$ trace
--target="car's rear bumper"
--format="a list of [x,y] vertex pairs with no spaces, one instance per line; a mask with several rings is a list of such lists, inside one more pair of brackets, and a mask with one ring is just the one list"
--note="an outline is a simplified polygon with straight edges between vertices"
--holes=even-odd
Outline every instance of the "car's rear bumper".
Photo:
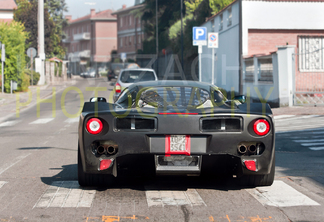
[[[271,130],[266,136],[258,137],[249,133],[247,124],[243,124],[243,129],[239,132],[202,132],[199,128],[199,120],[197,123],[197,117],[183,117],[182,124],[173,124],[177,121],[170,119],[167,120],[163,117],[157,117],[159,125],[157,129],[149,132],[145,131],[116,131],[114,125],[115,118],[109,116],[101,115],[101,118],[107,122],[109,129],[100,135],[91,135],[84,130],[84,126],[81,123],[79,130],[80,136],[79,140],[84,170],[87,173],[103,173],[112,174],[114,166],[118,175],[124,169],[132,169],[138,166],[147,165],[144,169],[152,168],[153,172],[164,174],[199,174],[206,170],[225,171],[224,166],[234,174],[238,175],[243,174],[258,174],[262,175],[270,173],[274,155],[274,127],[271,117],[266,117],[271,125]],[[190,153],[179,154],[183,156],[199,156],[200,161],[198,166],[189,168],[157,166],[155,157],[169,155],[166,151],[166,135],[189,135],[191,140],[190,149]],[[263,144],[264,148],[261,153],[245,154],[238,153],[238,146],[243,143],[247,146],[250,144]],[[94,154],[93,147],[95,143],[103,144],[117,148],[117,152],[111,155],[106,153],[102,155]],[[113,159],[113,165],[108,169],[102,171],[98,170],[102,159]],[[256,164],[256,170],[252,171],[247,169],[243,163],[247,160],[254,160]],[[260,118],[260,115],[240,115],[244,119],[243,123],[247,123],[254,119]],[[86,115],[85,119],[90,118]]]

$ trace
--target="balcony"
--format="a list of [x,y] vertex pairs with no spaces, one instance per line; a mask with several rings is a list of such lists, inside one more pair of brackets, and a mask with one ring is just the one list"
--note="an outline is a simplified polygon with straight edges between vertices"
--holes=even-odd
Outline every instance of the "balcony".
[[62,41],[64,43],[70,43],[71,41],[70,37],[68,36],[66,36],[64,40],[63,38]]
[[82,58],[90,58],[90,50],[84,50],[79,52],[79,57]]
[[91,37],[90,32],[84,32],[86,33],[82,33],[73,35],[74,42],[75,41],[91,40],[90,39]]

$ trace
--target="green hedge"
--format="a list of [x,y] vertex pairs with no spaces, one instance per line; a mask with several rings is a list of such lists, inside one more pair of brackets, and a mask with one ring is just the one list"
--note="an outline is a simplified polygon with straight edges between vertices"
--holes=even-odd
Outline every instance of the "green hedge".
[[40,74],[37,72],[33,71],[33,82],[32,84],[31,70],[25,70],[25,72],[29,77],[30,81],[30,85],[37,85],[40,78]]

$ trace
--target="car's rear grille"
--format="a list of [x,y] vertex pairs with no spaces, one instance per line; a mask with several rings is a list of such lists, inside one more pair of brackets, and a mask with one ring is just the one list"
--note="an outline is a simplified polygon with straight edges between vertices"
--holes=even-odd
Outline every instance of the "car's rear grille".
[[156,130],[156,128],[157,122],[155,118],[150,118],[152,119],[146,118],[116,118],[115,125],[115,129],[118,131],[152,131]]
[[242,131],[243,123],[243,119],[240,117],[214,117],[212,118],[202,118],[200,122],[201,128],[202,131],[221,132],[238,132]]

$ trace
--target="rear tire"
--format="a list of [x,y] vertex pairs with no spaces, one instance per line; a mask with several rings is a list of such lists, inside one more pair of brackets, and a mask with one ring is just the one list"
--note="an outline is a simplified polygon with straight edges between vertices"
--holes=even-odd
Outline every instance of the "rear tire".
[[254,187],[259,186],[270,186],[273,184],[275,173],[275,159],[274,157],[273,162],[271,168],[271,170],[269,174],[261,175],[245,175],[240,178],[240,184],[244,186]]
[[110,186],[113,184],[114,180],[114,176],[112,175],[93,174],[84,173],[83,168],[80,151],[80,147],[78,147],[78,181],[79,185],[83,187],[96,186]]

